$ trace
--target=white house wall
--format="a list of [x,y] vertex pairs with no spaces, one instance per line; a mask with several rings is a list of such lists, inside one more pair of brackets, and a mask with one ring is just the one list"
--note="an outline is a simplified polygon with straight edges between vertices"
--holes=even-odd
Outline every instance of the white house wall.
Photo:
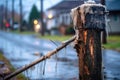
[[56,13],[54,12],[53,11],[54,17],[54,18],[47,21],[47,28],[50,29],[53,27],[58,27],[59,25],[64,24],[69,25],[71,22],[71,18],[70,13],[57,14],[57,11]]
[[107,29],[109,33],[115,33],[120,32],[120,14],[114,14],[116,15],[113,14],[108,17],[110,21],[108,23]]
[[[47,29],[49,30],[53,27],[55,27],[56,23],[55,25],[55,21],[54,16],[56,16],[56,12],[54,10],[50,10],[46,12],[47,18],[46,22],[47,20],[46,24],[47,22]],[[48,15],[51,14],[53,15],[53,18],[51,19],[48,18]]]
[[71,18],[69,13],[63,13],[65,14],[60,14],[57,18],[56,16],[57,22],[58,25],[63,24],[69,25],[71,22]]

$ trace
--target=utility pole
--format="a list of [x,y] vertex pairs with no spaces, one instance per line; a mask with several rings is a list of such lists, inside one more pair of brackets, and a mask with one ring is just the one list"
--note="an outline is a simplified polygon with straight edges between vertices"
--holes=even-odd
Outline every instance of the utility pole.
[[41,22],[42,29],[41,33],[43,37],[44,35],[44,31],[45,31],[43,18],[43,11],[44,5],[43,4],[43,0],[40,0],[40,4],[41,14],[41,20],[40,18]]
[[5,4],[6,6],[5,15],[5,19],[7,22],[8,14],[8,0],[6,0]]
[[12,29],[14,26],[14,0],[12,0]]
[[[107,33],[105,28],[102,33],[102,43],[105,44],[107,43]],[[105,5],[105,0],[101,0],[101,4],[104,5]]]
[[[3,21],[4,26],[8,20],[8,0],[5,0],[5,16],[3,20]],[[4,28],[2,29],[6,30],[6,29],[5,25]]]
[[4,12],[4,7],[3,9],[4,5],[4,3],[5,2],[1,1],[0,2],[1,3],[3,4],[0,6],[1,11],[0,18],[1,16],[0,23],[0,28],[2,31],[3,27],[3,22],[4,14],[3,16]]
[[23,18],[22,11],[23,7],[22,6],[22,0],[20,0],[20,4],[19,2],[20,8],[20,28],[19,29],[21,33],[22,31],[22,22]]

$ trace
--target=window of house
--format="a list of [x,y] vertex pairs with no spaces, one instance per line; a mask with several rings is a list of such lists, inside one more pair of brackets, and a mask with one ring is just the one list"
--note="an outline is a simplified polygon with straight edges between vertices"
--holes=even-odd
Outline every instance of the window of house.
[[68,17],[66,13],[66,24],[68,24]]
[[116,15],[114,15],[114,21],[118,21],[118,16]]
[[56,24],[58,24],[58,18],[56,18],[55,21]]
[[64,23],[64,15],[62,15],[62,23]]

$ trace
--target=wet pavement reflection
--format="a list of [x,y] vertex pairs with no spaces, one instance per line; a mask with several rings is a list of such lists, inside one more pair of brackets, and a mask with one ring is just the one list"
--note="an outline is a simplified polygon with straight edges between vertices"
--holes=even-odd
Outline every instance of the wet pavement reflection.
[[[0,49],[3,50],[5,56],[9,59],[12,64],[16,69],[28,64],[42,56],[46,54],[47,52],[52,50],[56,48],[57,47],[54,43],[49,40],[38,39],[38,38],[28,35],[21,35],[3,32],[1,30],[0,35]],[[29,69],[23,72],[29,79],[37,79],[44,80],[42,79],[49,80],[78,80],[78,64],[77,55],[75,51],[71,45],[69,45],[64,49],[59,52],[58,53],[58,54],[53,56],[49,59],[44,61]],[[105,76],[105,80],[120,80],[120,53],[115,51],[109,50],[103,50],[103,63],[105,68],[104,71]],[[58,42],[54,42],[58,45],[62,44],[59,42]]]

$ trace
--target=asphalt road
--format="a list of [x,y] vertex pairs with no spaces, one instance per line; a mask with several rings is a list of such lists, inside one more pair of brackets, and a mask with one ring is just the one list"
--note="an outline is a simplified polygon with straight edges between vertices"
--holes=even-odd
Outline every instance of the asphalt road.
[[[39,39],[32,35],[24,35],[14,34],[7,32],[0,31],[0,49],[2,49],[4,53],[4,54],[10,61],[15,68],[19,68],[25,65],[30,63],[40,57],[44,55],[49,51],[53,50],[54,49],[59,45],[62,43],[58,42],[55,42],[55,44],[49,40],[47,40]],[[69,45],[64,49],[59,52],[58,53],[57,55],[53,56],[49,59],[43,62],[38,64],[30,69],[26,70],[28,71],[23,72],[28,78],[33,79],[39,79],[56,80],[78,80],[78,64],[77,55],[75,51],[72,46]],[[120,80],[120,53],[115,51],[109,50],[103,50],[103,64],[105,68],[104,71],[105,76],[105,80]]]

